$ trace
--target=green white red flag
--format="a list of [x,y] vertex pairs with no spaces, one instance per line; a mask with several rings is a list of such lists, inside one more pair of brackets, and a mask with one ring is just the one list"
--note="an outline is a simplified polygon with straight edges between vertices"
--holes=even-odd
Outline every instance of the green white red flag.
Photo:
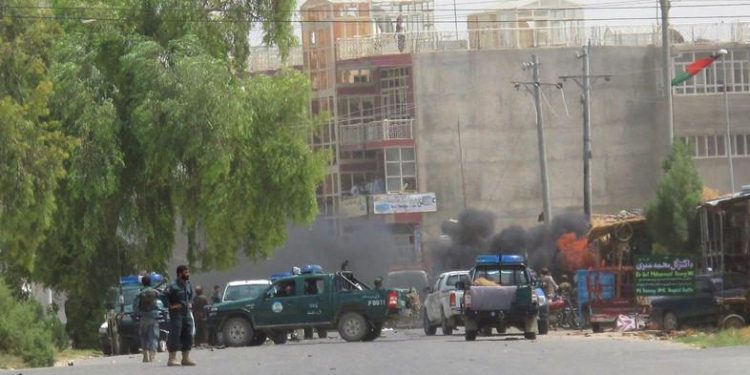
[[709,66],[723,55],[717,51],[710,56],[697,60],[686,67],[686,70],[677,75],[671,82],[671,86],[677,86],[688,80]]

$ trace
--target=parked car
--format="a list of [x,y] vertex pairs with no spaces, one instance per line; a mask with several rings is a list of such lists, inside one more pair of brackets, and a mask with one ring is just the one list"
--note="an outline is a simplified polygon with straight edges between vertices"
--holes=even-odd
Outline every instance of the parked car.
[[456,327],[463,326],[463,322],[461,318],[461,302],[463,298],[463,290],[456,290],[456,283],[461,282],[468,285],[470,281],[468,271],[453,271],[441,274],[435,284],[434,288],[427,288],[428,295],[425,300],[423,311],[423,324],[424,332],[429,336],[434,335],[439,325],[444,335],[451,335]]
[[476,258],[475,265],[470,272],[471,286],[459,282],[458,288],[464,290],[462,316],[465,327],[465,340],[474,341],[479,331],[490,332],[492,328],[496,328],[500,332],[504,332],[506,327],[513,326],[522,331],[526,339],[535,339],[538,331],[539,308],[537,295],[533,283],[526,266],[525,258],[520,255],[503,254],[505,255],[481,255]]
[[242,280],[229,282],[225,287],[221,300],[222,302],[235,301],[243,299],[254,299],[261,295],[268,287],[272,283],[268,280],[260,279],[258,280]]
[[[745,324],[747,318],[744,311],[744,303],[734,303],[742,297],[744,291],[742,278],[737,278],[731,275],[706,274],[696,276],[696,293],[690,296],[658,297],[651,299],[650,321],[666,332],[676,330],[685,325],[716,325],[722,328],[727,328]],[[735,279],[740,281],[732,283]]]
[[276,280],[259,296],[253,299],[246,299],[215,304],[209,310],[208,323],[212,332],[221,332],[226,345],[233,346],[259,345],[269,337],[277,344],[285,344],[289,330],[306,328],[337,329],[342,338],[347,341],[371,341],[380,336],[384,322],[398,315],[403,296],[396,290],[380,289],[374,290],[355,278],[354,273],[342,271],[334,273],[317,273],[294,275]]

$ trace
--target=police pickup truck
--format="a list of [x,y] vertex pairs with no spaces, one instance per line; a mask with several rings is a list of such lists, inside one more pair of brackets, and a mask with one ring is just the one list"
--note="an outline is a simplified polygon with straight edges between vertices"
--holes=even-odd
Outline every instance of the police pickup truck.
[[355,278],[352,272],[343,271],[334,273],[311,273],[287,276],[276,280],[258,297],[215,304],[209,309],[208,324],[212,331],[221,334],[225,345],[232,346],[261,345],[269,336],[276,344],[285,344],[289,330],[304,328],[312,328],[320,330],[337,329],[343,339],[347,341],[371,341],[379,337],[385,321],[398,317],[399,306],[403,304],[401,295],[397,290],[379,289],[373,290]]
[[478,331],[491,330],[494,326],[500,332],[504,332],[506,327],[513,326],[524,332],[525,339],[535,339],[538,329],[539,302],[524,257],[520,255],[481,255],[476,258],[475,265],[469,272],[471,286],[461,282],[457,282],[457,288],[464,290],[462,309],[462,317],[465,327],[465,340],[474,342]]

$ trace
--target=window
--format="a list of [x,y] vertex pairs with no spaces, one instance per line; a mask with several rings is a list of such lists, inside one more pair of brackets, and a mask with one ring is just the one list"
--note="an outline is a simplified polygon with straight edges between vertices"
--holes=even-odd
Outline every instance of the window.
[[386,148],[385,157],[386,191],[390,192],[417,191],[416,166],[416,157],[414,148]]
[[[746,50],[730,50],[728,54],[722,59],[718,60],[695,76],[675,88],[676,94],[696,95],[722,93],[724,92],[724,70],[726,65],[727,92],[750,92],[750,53]],[[700,59],[710,56],[712,52],[707,51],[705,52],[685,52],[681,53],[674,58],[674,69],[675,75],[680,73],[686,71],[687,66]]]
[[408,80],[410,73],[410,68],[400,68],[396,69],[388,69],[380,71],[380,86],[382,104],[384,117],[390,119],[405,119],[410,117],[410,112],[407,104]]
[[310,278],[305,280],[305,284],[304,295],[316,295],[324,293],[324,280],[321,278]]
[[289,280],[284,280],[274,284],[273,291],[273,298],[281,298],[294,296],[296,294],[295,279]]
[[[713,134],[709,135],[702,135],[682,137],[682,141],[688,146],[688,150],[694,158],[723,158],[727,157],[727,148],[726,135],[720,134]],[[731,136],[731,150],[733,156],[744,157],[750,156],[750,134],[735,134]]]
[[452,275],[448,276],[445,285],[445,289],[447,290],[451,290],[455,289],[455,287],[456,283],[460,281],[464,283],[465,285],[469,285],[470,283],[469,276],[465,274],[461,275]]
[[348,85],[360,84],[371,83],[371,73],[370,69],[343,69],[339,71],[338,78],[338,83]]

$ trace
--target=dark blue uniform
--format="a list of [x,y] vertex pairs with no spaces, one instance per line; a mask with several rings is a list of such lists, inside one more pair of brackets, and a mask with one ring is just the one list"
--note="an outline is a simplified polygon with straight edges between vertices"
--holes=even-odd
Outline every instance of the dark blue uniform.
[[193,323],[189,313],[189,307],[193,298],[193,288],[189,281],[184,282],[177,280],[170,285],[166,292],[169,301],[170,323],[170,328],[168,342],[168,352],[176,352],[180,351],[185,352],[191,350],[193,342],[192,332],[193,328]]

